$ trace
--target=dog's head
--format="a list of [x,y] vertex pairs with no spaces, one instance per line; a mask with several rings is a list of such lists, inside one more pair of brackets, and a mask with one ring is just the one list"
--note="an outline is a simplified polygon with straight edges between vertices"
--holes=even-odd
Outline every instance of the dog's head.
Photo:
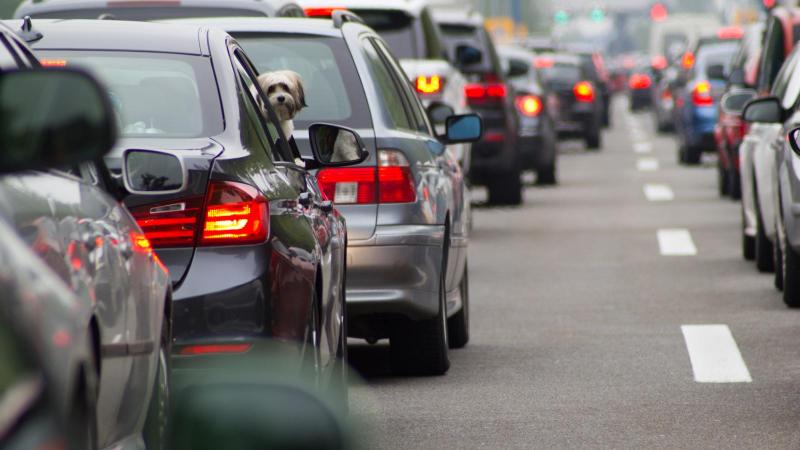
[[292,120],[300,110],[306,106],[304,91],[301,78],[299,74],[293,71],[285,70],[269,72],[259,75],[258,80],[260,86],[262,90],[267,97],[272,108],[278,117],[279,120],[284,121]]

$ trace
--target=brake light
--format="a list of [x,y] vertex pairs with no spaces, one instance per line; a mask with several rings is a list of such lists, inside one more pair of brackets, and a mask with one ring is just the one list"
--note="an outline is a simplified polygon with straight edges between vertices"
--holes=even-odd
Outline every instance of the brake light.
[[667,89],[666,89],[661,92],[661,98],[664,100],[671,100],[672,98],[672,92]]
[[719,39],[727,40],[732,39],[740,39],[743,37],[744,33],[741,27],[735,26],[728,27],[724,27],[718,30],[717,35]]
[[694,66],[695,62],[695,58],[694,53],[686,51],[682,57],[681,62],[682,69],[689,70]]
[[307,17],[331,17],[334,11],[347,9],[343,7],[308,7],[304,9],[305,13]]
[[148,205],[131,208],[131,213],[149,241],[153,248],[178,247],[190,247],[195,245],[200,213],[203,207],[204,200],[203,196],[194,198],[173,200],[153,205]]
[[214,354],[230,354],[243,353],[252,348],[252,344],[246,343],[240,344],[219,344],[197,345],[192,345],[184,347],[180,350],[179,354],[183,356],[192,356]]
[[654,56],[651,60],[651,66],[656,70],[663,70],[667,68],[668,67],[668,63],[667,58],[661,55],[656,55],[658,56]]
[[442,88],[443,81],[441,77],[437,75],[434,75],[429,77],[423,76],[418,76],[416,80],[416,88],[419,93],[424,94],[434,94],[440,92]]
[[269,234],[269,206],[266,198],[254,187],[241,183],[222,181],[213,181],[210,186],[207,198],[204,224],[200,242],[207,245],[236,245],[257,243],[265,241]]
[[504,84],[496,83],[491,83],[489,84],[469,84],[465,86],[465,95],[470,100],[500,99],[505,97],[507,93],[506,87]]
[[636,90],[643,89],[647,89],[651,87],[652,81],[650,77],[646,74],[641,74],[637,73],[632,75],[629,80],[629,85],[630,89]]
[[551,68],[554,66],[555,62],[553,58],[541,57],[534,59],[534,67],[537,69],[542,69]]
[[695,106],[713,106],[713,98],[711,94],[711,85],[706,81],[702,81],[697,83],[692,91],[692,101]]
[[379,150],[378,155],[378,167],[334,168],[324,168],[318,172],[317,179],[320,189],[336,204],[408,203],[416,200],[415,184],[408,161],[402,152],[394,150]]
[[542,109],[542,103],[541,99],[537,96],[533,95],[526,95],[515,98],[515,105],[520,113],[528,117],[535,117],[539,115]]
[[594,101],[595,97],[594,89],[590,82],[584,81],[576,83],[573,89],[573,92],[577,101],[582,102],[589,103]]

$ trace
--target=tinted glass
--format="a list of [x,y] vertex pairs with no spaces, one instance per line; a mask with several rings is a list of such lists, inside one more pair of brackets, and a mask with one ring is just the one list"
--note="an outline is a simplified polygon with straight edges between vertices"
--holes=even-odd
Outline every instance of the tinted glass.
[[725,69],[726,73],[728,73],[734,56],[739,46],[739,41],[725,41],[704,46],[699,48],[696,61],[695,73],[701,74],[705,74],[708,68],[715,65],[722,65]]
[[29,14],[31,17],[40,18],[81,19],[94,19],[107,15],[118,20],[126,20],[145,21],[178,18],[201,18],[224,17],[267,17],[265,13],[258,11],[246,9],[226,8],[192,7],[150,7],[98,8],[69,9],[58,11],[45,11]]
[[549,67],[540,69],[539,73],[541,78],[545,82],[559,81],[572,82],[578,82],[581,78],[581,70],[579,66],[571,64],[560,63],[556,63]]
[[371,123],[364,93],[353,61],[344,41],[340,39],[326,38],[260,34],[236,34],[237,39],[255,66],[259,73],[277,70],[293,70],[301,75],[307,105],[294,120],[297,127],[306,128],[313,122],[331,121],[351,127],[370,127]]
[[393,52],[399,58],[423,58],[427,55],[419,55],[417,49],[417,36],[414,30],[414,19],[402,11],[384,10],[354,9],[353,11],[357,14],[386,41]]
[[130,151],[126,157],[126,164],[129,184],[135,191],[173,191],[181,188],[184,181],[184,172],[180,160],[174,155],[162,153],[141,151]]
[[43,51],[38,54],[45,63],[85,68],[98,77],[108,90],[112,105],[116,113],[120,135],[128,137],[200,137],[216,135],[223,131],[224,124],[217,87],[209,59],[198,56],[136,52],[54,51]]
[[431,128],[428,123],[427,116],[416,92],[412,90],[411,84],[399,64],[386,47],[384,43],[378,40],[372,40],[373,44],[383,56],[395,76],[395,82],[400,86],[400,91],[406,100],[406,104],[416,130],[425,133],[430,132]]
[[479,49],[483,53],[481,62],[462,68],[468,74],[493,74],[500,76],[501,71],[499,58],[493,45],[488,35],[483,28],[467,24],[441,24],[441,27],[447,49],[450,55],[456,55],[455,49],[460,45],[464,44],[473,46]]
[[773,17],[770,21],[766,36],[759,73],[758,86],[758,91],[769,91],[776,76],[785,58],[783,30],[781,23],[777,18]]
[[376,86],[377,94],[381,100],[382,105],[379,111],[384,115],[384,119],[394,128],[413,129],[409,118],[407,117],[403,100],[397,93],[398,89],[396,85],[389,69],[381,58],[376,49],[370,42],[365,40],[362,47],[365,55],[371,77]]

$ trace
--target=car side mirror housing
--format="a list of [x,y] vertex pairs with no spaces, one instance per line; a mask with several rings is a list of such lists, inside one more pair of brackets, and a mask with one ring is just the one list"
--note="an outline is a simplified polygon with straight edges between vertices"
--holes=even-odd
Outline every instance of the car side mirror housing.
[[483,122],[481,117],[476,114],[467,114],[463,115],[455,115],[447,118],[445,124],[445,134],[441,139],[445,144],[467,143],[476,142],[482,137],[483,131]]
[[0,161],[0,173],[73,166],[88,161],[99,159],[111,149],[115,142],[117,134],[113,111],[105,91],[95,79],[86,73],[73,69],[35,69],[0,72]]
[[514,59],[510,59],[507,74],[508,78],[515,78],[525,76],[529,73],[531,69],[531,65],[523,61],[518,60]]
[[748,122],[755,123],[781,123],[783,120],[784,112],[778,99],[771,96],[752,100],[747,103],[743,111],[743,119]]
[[178,156],[165,152],[149,150],[130,149],[123,152],[123,182],[126,189],[129,193],[140,195],[159,195],[179,193],[187,187],[188,173],[182,161]]
[[710,66],[706,70],[706,77],[710,80],[726,80],[725,66],[721,64],[715,64]]
[[741,114],[746,104],[756,96],[756,92],[751,89],[742,89],[738,90],[732,90],[723,96],[720,102],[720,106],[724,112],[732,114]]
[[483,57],[482,51],[472,45],[466,44],[461,44],[456,47],[455,53],[456,57],[456,62],[462,67],[479,63],[482,61]]
[[316,163],[324,167],[338,167],[358,164],[366,160],[369,154],[363,141],[357,132],[351,129],[333,124],[317,123],[309,127],[310,144]]
[[444,103],[435,101],[428,106],[426,110],[429,118],[434,125],[440,125],[445,124],[448,117],[455,115],[455,110],[450,106]]

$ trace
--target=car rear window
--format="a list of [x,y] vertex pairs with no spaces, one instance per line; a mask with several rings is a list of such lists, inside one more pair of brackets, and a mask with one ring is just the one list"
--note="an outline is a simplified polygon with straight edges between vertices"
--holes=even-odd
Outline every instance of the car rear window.
[[440,25],[446,46],[450,55],[455,55],[457,47],[462,44],[472,45],[482,51],[483,56],[481,62],[463,68],[463,71],[468,74],[492,74],[498,77],[501,77],[500,61],[493,44],[492,44],[488,35],[483,28],[468,24],[463,24],[441,23]]
[[39,18],[70,19],[96,19],[102,16],[119,20],[146,21],[179,18],[201,18],[224,17],[266,17],[267,15],[260,11],[247,9],[231,8],[197,7],[170,7],[162,6],[158,7],[150,5],[146,7],[119,7],[97,8],[79,8],[59,10],[49,10],[29,13],[31,17]]
[[580,67],[574,64],[561,63],[557,62],[549,67],[539,69],[540,78],[547,83],[555,81],[576,82],[582,78],[581,73],[582,73]]
[[375,30],[388,44],[392,51],[398,59],[409,59],[425,57],[417,54],[417,38],[414,28],[414,18],[403,11],[395,10],[386,10],[354,9],[353,11],[361,17],[367,25]]
[[307,105],[294,120],[299,127],[308,127],[312,122],[333,121],[350,127],[361,128],[368,128],[372,126],[365,94],[353,61],[346,44],[342,39],[295,35],[259,33],[240,33],[234,35],[260,73],[278,70],[293,70],[301,75]]
[[696,73],[705,74],[707,69],[711,66],[716,65],[722,65],[727,72],[740,45],[740,41],[734,40],[728,41],[721,41],[702,46],[698,49],[696,61],[697,60]]
[[39,56],[44,66],[63,66],[84,68],[98,77],[108,90],[112,106],[116,113],[120,134],[127,137],[177,137],[183,138],[212,136],[223,132],[224,122],[217,88],[209,58],[198,56],[142,52],[54,51],[38,51]]

